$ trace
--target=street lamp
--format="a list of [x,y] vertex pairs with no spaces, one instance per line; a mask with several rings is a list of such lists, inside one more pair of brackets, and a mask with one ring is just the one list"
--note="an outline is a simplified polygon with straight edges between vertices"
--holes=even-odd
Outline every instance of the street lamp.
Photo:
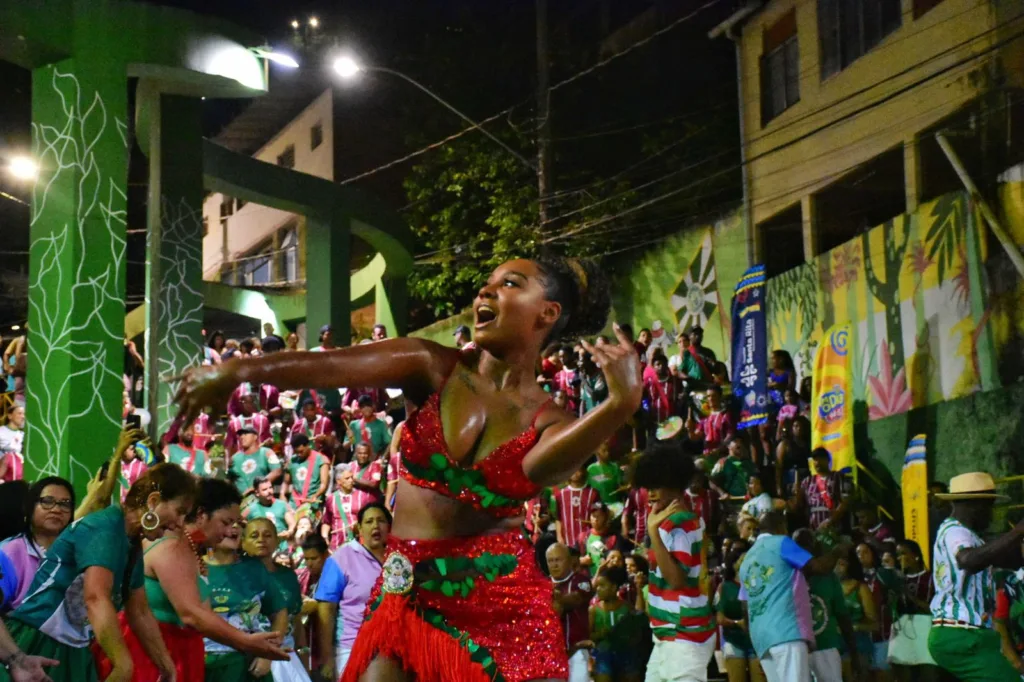
[[8,171],[14,178],[24,181],[34,181],[38,178],[39,170],[38,164],[31,158],[27,156],[15,156],[10,159],[8,165]]
[[532,170],[536,170],[535,164],[501,140],[482,127],[482,125],[465,114],[431,90],[411,77],[401,72],[384,67],[361,64],[352,55],[340,55],[333,61],[333,68],[337,75],[345,80],[351,81],[364,72],[379,72],[392,75],[408,82],[469,124],[472,129],[478,130],[515,157]]
[[300,27],[300,23],[297,19],[293,19],[290,23],[291,27],[297,31]]
[[319,21],[318,17],[312,15],[309,19],[309,26],[314,29],[319,27]]

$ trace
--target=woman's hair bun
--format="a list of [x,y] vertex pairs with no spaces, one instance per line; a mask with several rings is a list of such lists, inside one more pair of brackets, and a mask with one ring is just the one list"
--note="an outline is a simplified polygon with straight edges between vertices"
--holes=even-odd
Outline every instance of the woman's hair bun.
[[602,330],[607,323],[611,305],[610,283],[608,277],[595,261],[588,259],[578,259],[561,256],[545,255],[534,260],[542,274],[546,293],[549,299],[558,302],[562,307],[562,315],[552,329],[547,342],[563,339],[574,339],[594,334]]

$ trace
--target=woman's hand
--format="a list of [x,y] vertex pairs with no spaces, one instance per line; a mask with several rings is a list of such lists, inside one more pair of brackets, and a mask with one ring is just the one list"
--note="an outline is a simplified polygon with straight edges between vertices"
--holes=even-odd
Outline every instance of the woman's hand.
[[52,682],[50,677],[45,673],[45,668],[59,665],[59,661],[37,656],[20,654],[11,658],[9,671],[13,682]]
[[614,330],[619,344],[606,344],[598,348],[583,339],[581,343],[599,365],[604,375],[608,391],[608,400],[623,406],[629,414],[635,413],[641,404],[643,392],[643,382],[639,357],[634,347],[619,326],[615,323]]
[[678,500],[674,500],[659,512],[651,512],[648,517],[647,521],[648,525],[648,533],[653,536],[658,533],[658,529],[662,522],[669,518],[673,514],[684,509]]
[[184,415],[184,423],[191,423],[205,407],[221,408],[228,403],[232,394],[240,383],[235,372],[238,363],[228,362],[221,365],[192,368],[169,381],[181,381],[174,401],[179,405],[179,416]]

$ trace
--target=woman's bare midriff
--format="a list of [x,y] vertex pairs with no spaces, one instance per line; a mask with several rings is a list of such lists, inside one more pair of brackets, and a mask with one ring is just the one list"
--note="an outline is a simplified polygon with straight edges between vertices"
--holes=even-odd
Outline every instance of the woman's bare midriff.
[[428,489],[415,486],[400,479],[397,492],[396,512],[391,532],[395,537],[408,540],[416,539],[425,540],[484,535],[500,533],[521,527],[523,515],[510,518],[498,518],[464,503],[452,499]]

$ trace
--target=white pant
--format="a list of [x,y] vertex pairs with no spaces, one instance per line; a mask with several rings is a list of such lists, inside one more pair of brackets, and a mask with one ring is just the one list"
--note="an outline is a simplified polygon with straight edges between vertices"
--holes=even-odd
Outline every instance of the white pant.
[[807,643],[803,641],[793,641],[777,645],[769,649],[761,659],[762,667],[768,682],[811,682],[808,650]]
[[335,672],[339,679],[344,671],[351,654],[352,648],[344,648],[340,646],[336,648],[336,667]]
[[588,650],[582,649],[574,653],[569,659],[568,665],[569,667],[568,682],[590,682],[589,667],[590,656]]
[[715,650],[716,637],[712,636],[702,643],[697,643],[686,641],[662,641],[654,638],[654,647],[647,668],[645,682],[707,682],[707,669]]
[[291,652],[287,661],[271,661],[271,672],[274,682],[310,682],[310,679],[300,660],[294,652]]
[[832,649],[822,650],[812,652],[809,656],[810,669],[814,677],[815,682],[843,682],[842,671],[842,663],[840,654],[837,649],[833,648]]

